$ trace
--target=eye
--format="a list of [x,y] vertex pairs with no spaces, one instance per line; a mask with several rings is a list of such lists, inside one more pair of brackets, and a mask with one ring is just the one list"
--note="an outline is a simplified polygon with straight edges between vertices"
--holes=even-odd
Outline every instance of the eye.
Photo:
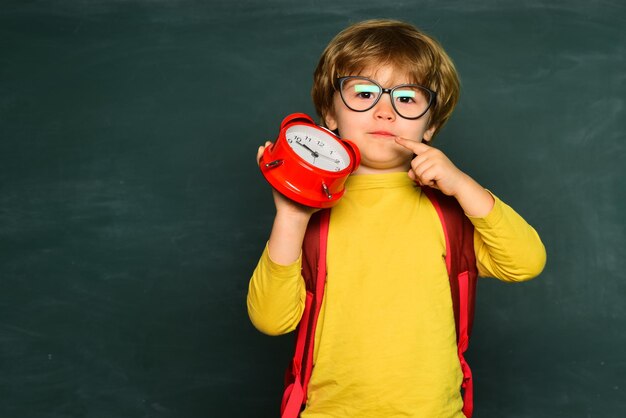
[[376,85],[361,84],[357,84],[353,86],[357,98],[365,99],[369,100],[370,99],[374,99],[379,93],[379,89]]
[[403,104],[410,104],[415,103],[415,100],[416,92],[411,90],[395,90],[393,96],[394,94],[394,99]]

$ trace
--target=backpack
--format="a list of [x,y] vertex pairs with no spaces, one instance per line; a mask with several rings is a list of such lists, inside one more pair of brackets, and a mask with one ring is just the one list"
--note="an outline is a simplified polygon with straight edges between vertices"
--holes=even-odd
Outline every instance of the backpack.
[[[456,200],[435,189],[424,187],[422,189],[433,205],[442,224],[446,245],[446,266],[449,277],[456,329],[458,354],[463,376],[462,388],[464,405],[463,413],[469,418],[473,415],[473,384],[471,371],[463,355],[468,347],[473,321],[476,289],[477,271],[473,241],[474,228]],[[305,235],[302,251],[302,275],[306,284],[306,299],[304,311],[296,332],[296,344],[294,357],[287,369],[285,376],[285,387],[281,407],[281,418],[297,418],[306,402],[307,385],[311,378],[316,327],[324,293],[326,274],[326,249],[330,215],[330,208],[318,212],[312,216]]]

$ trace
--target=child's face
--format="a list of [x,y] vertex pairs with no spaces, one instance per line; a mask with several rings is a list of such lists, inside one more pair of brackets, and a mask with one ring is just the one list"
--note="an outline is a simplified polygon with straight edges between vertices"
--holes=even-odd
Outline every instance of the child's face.
[[[384,94],[372,109],[364,112],[357,112],[349,109],[342,100],[340,94],[336,92],[333,99],[333,108],[326,118],[326,124],[329,129],[333,130],[337,129],[340,136],[353,142],[358,146],[361,154],[361,164],[356,174],[392,172],[408,170],[413,153],[395,142],[394,138],[398,136],[415,141],[425,140],[429,141],[432,137],[435,127],[428,128],[430,111],[420,118],[415,120],[404,119],[396,113],[392,106],[389,94]],[[372,79],[385,88],[391,88],[398,85],[412,83],[405,73],[397,71],[389,65],[368,68],[359,75]]]

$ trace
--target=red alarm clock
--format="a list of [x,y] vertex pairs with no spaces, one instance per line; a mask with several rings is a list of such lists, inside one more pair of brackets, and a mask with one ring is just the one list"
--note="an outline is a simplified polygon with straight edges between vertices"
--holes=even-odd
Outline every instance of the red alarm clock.
[[309,207],[326,208],[334,206],[345,192],[344,184],[348,176],[358,168],[360,161],[360,153],[356,145],[347,140],[340,138],[331,131],[316,124],[307,114],[295,113],[288,116],[282,121],[276,142],[266,148],[260,160],[259,165],[263,175],[274,188],[287,197]]

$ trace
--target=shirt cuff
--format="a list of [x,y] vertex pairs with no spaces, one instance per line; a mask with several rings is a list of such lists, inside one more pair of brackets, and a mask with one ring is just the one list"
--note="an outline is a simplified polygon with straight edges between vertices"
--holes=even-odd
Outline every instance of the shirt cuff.
[[272,260],[269,252],[269,248],[267,242],[262,256],[262,262],[267,268],[272,276],[276,278],[292,278],[296,275],[299,275],[301,270],[301,259],[302,255],[301,252],[297,260],[290,264],[286,265],[279,264]]

